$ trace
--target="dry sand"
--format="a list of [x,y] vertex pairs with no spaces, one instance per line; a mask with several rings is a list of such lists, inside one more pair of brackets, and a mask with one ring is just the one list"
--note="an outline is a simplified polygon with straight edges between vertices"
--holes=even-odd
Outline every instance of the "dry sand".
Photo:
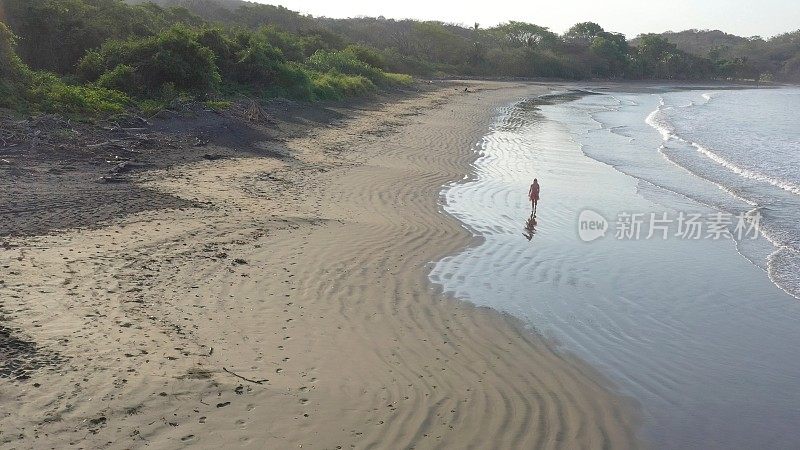
[[362,113],[358,118],[286,142],[295,159],[243,158],[201,162],[140,175],[139,185],[209,206],[205,207],[141,212],[95,230],[71,230],[56,235],[13,239],[2,253],[0,294],[6,322],[39,346],[29,350],[24,343],[5,349],[28,366],[56,365],[58,369],[33,370],[26,381],[0,380],[0,448],[244,447],[253,448],[626,448],[639,446],[630,402],[612,393],[607,382],[582,362],[563,354],[507,317],[437,294],[427,282],[428,262],[470,244],[471,237],[456,221],[440,213],[437,195],[441,186],[468,173],[475,143],[491,122],[492,109],[524,95],[549,92],[552,86],[489,83],[473,84],[471,94],[449,87]]

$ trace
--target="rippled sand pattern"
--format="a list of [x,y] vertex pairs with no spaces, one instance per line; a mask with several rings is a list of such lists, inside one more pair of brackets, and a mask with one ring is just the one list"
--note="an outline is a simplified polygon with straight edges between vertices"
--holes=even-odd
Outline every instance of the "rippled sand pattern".
[[[638,400],[643,419],[642,435],[655,448],[759,448],[789,448],[798,441],[800,352],[793,343],[800,339],[800,311],[795,300],[773,285],[762,269],[740,254],[733,240],[662,238],[646,238],[649,230],[643,225],[640,240],[615,239],[618,213],[677,215],[679,211],[712,214],[713,209],[667,188],[700,184],[659,154],[661,137],[644,122],[646,115],[614,117],[618,130],[601,125],[576,104],[593,100],[587,96],[581,100],[536,108],[536,101],[506,109],[481,142],[481,157],[475,164],[475,177],[449,185],[443,192],[446,211],[458,218],[478,237],[474,245],[437,261],[430,278],[453,296],[512,314],[610,377],[620,390]],[[578,232],[580,214],[589,209],[610,221],[606,238],[583,243]],[[542,183],[534,235],[526,236],[531,209],[526,194],[534,176]],[[651,182],[654,174],[668,181],[660,187]],[[600,162],[585,155],[604,155]]]
[[55,375],[37,374],[41,388],[0,382],[2,404],[17,412],[0,416],[0,442],[17,445],[112,447],[175,446],[275,448],[621,448],[638,446],[629,403],[610,392],[606,382],[584,363],[558,352],[509,317],[437,294],[427,279],[431,261],[470,244],[471,236],[456,221],[441,213],[436,197],[441,185],[463,176],[474,157],[474,146],[490,124],[492,111],[517,97],[549,88],[487,85],[490,89],[468,94],[452,89],[369,112],[349,123],[289,143],[297,159],[287,162],[258,159],[207,162],[146,176],[143,185],[212,205],[205,209],[138,215],[123,224],[96,231],[33,239],[16,276],[2,290],[20,296],[12,320],[22,325],[43,324],[34,337],[70,357],[70,368]]

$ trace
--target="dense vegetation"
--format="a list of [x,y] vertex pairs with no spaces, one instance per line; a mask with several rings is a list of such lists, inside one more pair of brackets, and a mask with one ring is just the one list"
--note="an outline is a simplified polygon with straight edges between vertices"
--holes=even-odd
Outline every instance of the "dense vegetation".
[[759,36],[755,36],[746,38],[733,35],[716,30],[688,30],[680,32],[667,32],[659,36],[676,45],[678,49],[694,55],[707,57],[721,67],[732,64],[738,65],[738,69],[743,71],[746,77],[752,77],[757,74],[783,81],[800,82],[800,30],[790,33],[779,35],[767,40]]
[[216,26],[181,8],[163,8],[151,3],[132,6],[118,0],[0,0],[0,11],[5,22],[0,22],[0,106],[26,111],[41,111],[80,114],[92,114],[121,111],[130,105],[145,109],[157,109],[180,95],[206,100],[243,95],[256,98],[283,97],[307,100],[335,99],[364,94],[386,87],[411,84],[411,76],[389,73],[370,64],[378,56],[369,49],[346,44],[337,37],[332,41],[314,33],[294,34],[269,26],[256,28]]
[[719,32],[690,32],[640,36],[629,43],[623,35],[607,31],[591,22],[577,24],[561,36],[533,23],[511,22],[489,28],[467,27],[443,23],[377,18],[330,19],[305,16],[282,7],[231,0],[85,0],[0,0],[0,106],[20,109],[82,113],[121,110],[127,106],[152,107],[181,95],[209,99],[246,95],[252,97],[287,97],[307,100],[344,98],[411,82],[409,75],[430,76],[544,77],[566,79],[751,79],[800,80],[800,31],[767,40],[756,38],[740,38]]
[[47,72],[35,72],[28,68],[14,52],[17,39],[11,32],[6,25],[0,22],[0,107],[13,108],[21,110],[41,110],[64,113],[91,114],[122,111],[124,107],[130,104],[130,99],[123,93],[91,85],[79,85],[67,84],[55,75]]
[[[759,37],[742,38],[717,31],[691,31],[642,36],[627,42],[623,36],[606,31],[594,23],[578,24],[563,35],[557,35],[543,27],[528,23],[512,22],[491,28],[467,27],[438,22],[423,22],[374,18],[328,19],[305,16],[277,6],[250,3],[242,0],[151,0],[163,6],[182,6],[206,20],[255,28],[267,24],[295,33],[331,33],[340,39],[376,49],[382,54],[387,70],[418,75],[451,75],[586,78],[667,79],[771,79],[779,81],[800,81],[800,30],[766,40]],[[138,3],[150,0],[129,0]]]

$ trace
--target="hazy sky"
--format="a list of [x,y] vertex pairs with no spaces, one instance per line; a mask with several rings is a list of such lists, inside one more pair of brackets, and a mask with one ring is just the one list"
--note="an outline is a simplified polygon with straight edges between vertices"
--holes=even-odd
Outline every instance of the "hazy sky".
[[388,18],[407,18],[437,20],[473,25],[476,21],[483,27],[510,20],[526,21],[549,27],[553,31],[561,33],[577,22],[595,21],[607,30],[625,33],[629,38],[645,32],[677,31],[691,28],[704,29],[717,29],[743,36],[759,35],[767,37],[800,28],[800,0],[552,0],[530,0],[526,1],[494,0],[455,2],[431,0],[397,0],[385,2],[374,0],[255,0],[262,3],[277,4],[304,13],[335,18],[382,15]]

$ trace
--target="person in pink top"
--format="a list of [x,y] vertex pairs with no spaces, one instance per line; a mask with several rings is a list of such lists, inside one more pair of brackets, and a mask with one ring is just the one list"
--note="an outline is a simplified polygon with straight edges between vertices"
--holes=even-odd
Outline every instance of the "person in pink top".
[[534,179],[529,191],[529,198],[531,202],[533,211],[533,215],[535,218],[537,205],[540,197],[540,186],[537,179]]

